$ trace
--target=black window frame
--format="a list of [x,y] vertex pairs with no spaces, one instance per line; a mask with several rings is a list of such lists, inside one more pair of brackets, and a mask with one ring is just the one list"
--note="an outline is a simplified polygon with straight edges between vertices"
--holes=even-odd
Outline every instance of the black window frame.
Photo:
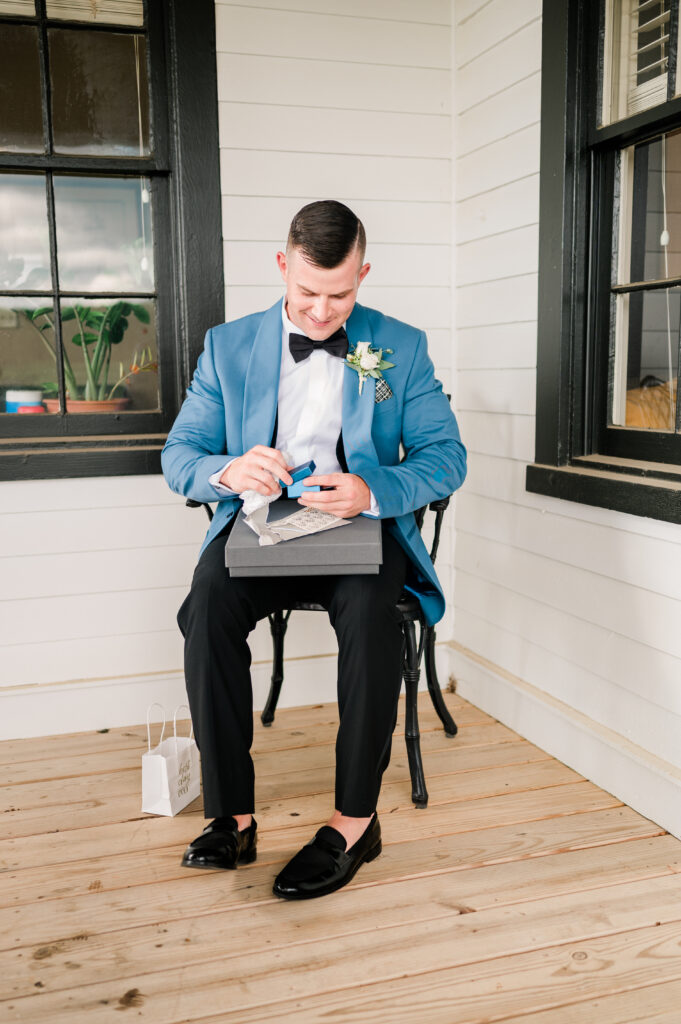
[[[114,414],[60,414],[12,417],[13,437],[0,436],[0,481],[11,480],[160,473],[160,451],[180,406],[207,329],[224,319],[223,249],[219,151],[215,10],[213,0],[145,0],[153,155],[140,158],[0,153],[0,171],[62,171],[110,176],[150,176],[154,195],[153,236],[160,382],[163,404],[161,411]],[[135,32],[134,28],[45,18],[45,0],[37,0],[37,14],[43,17],[41,47],[45,45],[46,26]],[[3,21],[35,24],[35,19],[3,15]],[[49,97],[43,87],[44,116]]]
[[[613,427],[606,428],[611,309],[611,266],[613,246],[613,200],[618,150],[681,126],[681,97],[673,97],[677,45],[671,46],[667,101],[603,127],[598,125],[601,96],[599,62],[604,36],[604,3],[587,0],[543,0],[538,305],[535,462],[526,468],[526,489],[531,492],[673,522],[681,522],[681,435]],[[672,41],[678,21],[678,3],[672,5]]]

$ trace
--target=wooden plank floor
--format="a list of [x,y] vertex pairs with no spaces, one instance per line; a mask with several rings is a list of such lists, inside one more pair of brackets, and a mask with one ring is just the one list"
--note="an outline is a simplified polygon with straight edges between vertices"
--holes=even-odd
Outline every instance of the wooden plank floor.
[[422,748],[431,801],[426,811],[413,808],[400,719],[379,805],[385,852],[340,893],[315,901],[288,904],[271,896],[272,879],[280,867],[326,818],[332,807],[335,705],[282,710],[270,730],[255,722],[259,855],[256,863],[233,872],[190,872],[178,866],[182,850],[204,825],[199,800],[173,820],[140,814],[140,758],[146,743],[145,727],[0,743],[0,764],[5,780],[0,848],[0,1020],[50,1024],[121,1022],[121,1012],[157,1024],[279,1022],[379,1022],[389,1024],[463,1024],[503,1020],[519,1024],[678,1024],[681,1019],[681,844],[661,829],[453,694],[445,697],[461,729],[455,739],[446,738],[425,695],[421,695]]

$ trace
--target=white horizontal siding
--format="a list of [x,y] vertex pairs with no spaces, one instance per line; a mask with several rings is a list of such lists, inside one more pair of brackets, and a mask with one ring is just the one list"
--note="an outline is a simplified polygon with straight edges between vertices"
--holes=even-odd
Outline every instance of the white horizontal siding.
[[326,14],[316,9],[303,12],[296,9],[275,10],[269,7],[243,6],[220,2],[216,4],[217,52],[286,57],[306,60],[311,56],[318,60],[378,65],[391,65],[403,68],[426,67],[448,70],[450,65],[450,41],[447,26],[419,22],[418,18],[409,22],[371,17],[371,0],[368,1],[362,17]]
[[445,115],[450,112],[449,69],[353,63],[350,52],[347,60],[331,61],[320,60],[310,53],[303,61],[285,56],[232,53],[218,53],[217,59],[219,94],[232,102],[247,103],[285,104],[308,108],[313,104],[329,111],[346,110],[400,112],[407,114]]
[[[492,46],[486,46],[486,36],[479,37],[482,50],[471,51],[471,59],[462,63],[457,70],[457,108],[459,112],[464,112],[483,100],[513,86],[540,68],[541,40],[541,22],[538,10],[529,23],[514,28],[516,3],[509,4],[503,0],[495,0],[498,31],[508,31],[508,35]],[[539,2],[530,5],[538,9]]]
[[275,154],[257,147],[258,139],[254,138],[255,147],[247,150],[227,149],[222,150],[221,175],[223,195],[267,195],[275,188],[279,194],[299,198],[298,208],[307,201],[344,195],[351,203],[356,199],[365,199],[434,202],[447,202],[450,194],[450,162],[443,159],[379,155],[365,156],[358,152],[349,155],[308,152],[303,150],[279,151]]
[[[450,205],[448,201],[441,202],[398,200],[381,200],[351,199],[343,192],[338,197],[340,201],[352,204],[354,210],[367,227],[370,246],[389,243],[399,246],[396,252],[402,252],[405,245],[449,245],[451,240]],[[225,241],[268,241],[271,250],[284,247],[289,222],[300,207],[300,198],[288,196],[260,197],[224,195],[223,200],[223,228]]]
[[[457,287],[457,322],[460,327],[489,326],[493,325],[525,323],[536,320],[537,298],[537,271],[520,275],[509,273],[508,277],[463,285]],[[511,264],[509,272],[515,268]]]
[[464,199],[457,195],[456,212],[457,243],[461,244],[479,238],[502,235],[509,230],[538,223],[539,197],[539,174],[535,172],[508,184],[500,184],[490,191]]
[[461,286],[509,278],[509,268],[513,268],[513,276],[521,274],[535,274],[537,269],[538,225],[523,226],[490,236],[460,244],[458,250],[457,273],[457,284]]
[[[414,0],[373,0],[369,3],[364,0],[296,0],[294,9],[298,12],[306,12],[318,14],[349,16],[355,19],[363,19],[414,22],[447,26],[450,18],[450,0],[418,0],[418,4],[414,5]],[[265,14],[268,10],[287,11],[291,8],[291,0],[240,0],[232,6],[260,10]],[[231,0],[218,0],[224,5],[228,5]]]
[[[475,700],[476,684],[486,709],[506,717],[512,678],[522,680],[549,699],[562,701],[588,720],[678,767],[681,724],[681,583],[681,531],[677,526],[530,494],[525,489],[525,467],[533,458],[535,421],[541,27],[541,0],[454,0],[455,54],[454,114],[457,370],[456,389],[463,437],[469,449],[469,474],[456,509],[455,640],[500,671],[499,702],[485,672],[467,668],[466,695]],[[627,782],[640,810],[655,804],[651,794],[638,793],[635,766]],[[557,724],[555,734],[547,738],[547,749],[560,749],[562,730]]]
[[[537,21],[541,15],[541,0],[513,0],[513,4],[505,0],[493,0],[475,4],[455,2],[457,37],[456,67],[460,69],[485,55],[494,48],[496,58],[502,59],[504,46],[528,25]],[[537,58],[532,48],[522,47],[521,61],[531,61]]]
[[[465,610],[460,608],[461,616],[471,615],[508,633],[521,650],[525,642],[559,657],[567,664],[574,664],[582,670],[593,674],[608,684],[612,704],[617,705],[626,719],[626,733],[635,725],[635,717],[628,714],[626,694],[619,692],[624,690],[657,706],[663,714],[670,709],[675,714],[681,714],[678,683],[678,661],[674,656],[655,650],[631,638],[605,630],[597,624],[575,614],[553,608],[538,600],[459,569],[456,583],[465,601]],[[551,688],[554,695],[563,699],[566,692],[561,682],[557,687],[553,673],[548,673],[545,683],[536,682],[540,689]],[[457,613],[457,629],[470,637],[463,618]],[[640,680],[644,675],[649,681],[644,694],[641,694]],[[612,684],[613,671],[616,675],[616,684]],[[671,759],[677,762],[678,753]]]
[[[532,461],[534,455],[535,429],[534,417],[530,415],[509,414],[459,410],[458,417],[462,435],[466,440],[470,464],[476,465],[479,454],[490,455],[506,459],[517,460],[524,464]],[[471,493],[470,481],[467,477],[466,493]]]
[[535,174],[538,166],[540,135],[538,123],[500,137],[496,140],[457,159],[457,195],[461,200],[496,190],[499,186],[517,181]]
[[465,328],[460,328],[457,335],[457,362],[460,370],[496,370],[500,367],[510,369],[527,368],[534,369],[536,365],[536,325],[534,321],[527,322],[486,324]]
[[[331,129],[329,109],[309,104],[316,97],[308,95],[308,105],[303,107],[282,104],[224,101],[219,104],[220,138],[228,140],[230,148],[247,150],[284,151],[299,149],[307,153],[337,154],[341,153],[361,156],[422,157],[450,160],[449,115],[342,109],[334,109]],[[304,137],[297,138],[294,125],[304,115],[305,128]]]

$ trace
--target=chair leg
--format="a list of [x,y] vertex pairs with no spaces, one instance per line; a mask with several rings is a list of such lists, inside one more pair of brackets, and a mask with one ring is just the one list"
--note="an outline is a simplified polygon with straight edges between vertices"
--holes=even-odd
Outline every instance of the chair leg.
[[425,646],[425,665],[428,690],[434,707],[443,725],[447,736],[453,737],[457,734],[458,728],[444,702],[437,674],[435,658],[435,631],[433,627],[426,627]]
[[406,693],[406,711],[405,736],[412,787],[412,800],[416,807],[426,807],[428,802],[428,793],[426,787],[421,754],[417,702],[418,685],[420,674],[418,652],[414,622],[405,622],[403,626],[405,639],[405,652],[403,673]]
[[277,611],[268,616],[273,644],[273,669],[271,679],[271,686],[265,706],[261,714],[261,721],[264,726],[270,726],[274,719],[277,705],[281,690],[283,679],[284,638],[286,633],[290,611],[285,614],[281,611]]

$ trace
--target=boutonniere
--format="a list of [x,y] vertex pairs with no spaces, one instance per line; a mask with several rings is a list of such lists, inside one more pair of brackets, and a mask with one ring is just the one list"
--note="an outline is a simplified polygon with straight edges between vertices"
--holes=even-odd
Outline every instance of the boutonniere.
[[382,371],[397,365],[383,359],[383,351],[392,355],[392,349],[374,349],[369,342],[357,342],[354,348],[346,357],[346,365],[357,372],[359,377],[359,394],[361,395],[365,379],[370,376],[379,380],[383,378]]

